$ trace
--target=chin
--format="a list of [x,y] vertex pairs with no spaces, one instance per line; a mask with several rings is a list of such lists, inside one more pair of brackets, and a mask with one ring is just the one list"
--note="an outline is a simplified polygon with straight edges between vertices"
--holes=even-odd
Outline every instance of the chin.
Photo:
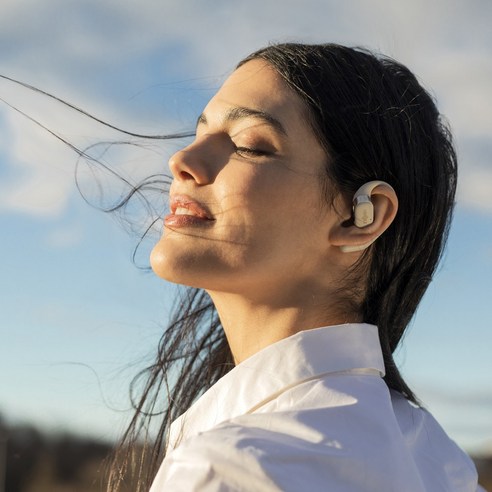
[[243,257],[237,259],[223,254],[223,250],[214,247],[210,248],[198,247],[195,243],[191,244],[186,241],[173,242],[164,236],[153,248],[150,255],[150,264],[153,271],[158,277],[170,282],[209,291],[218,291],[234,293],[240,292],[244,286],[247,279],[251,280],[255,275],[251,275],[251,267],[245,268],[247,263]]
[[210,280],[213,276],[209,268],[203,269],[197,261],[197,258],[192,255],[181,254],[179,255],[170,254],[160,241],[158,242],[151,251],[150,258],[150,264],[153,271],[157,276],[167,281],[185,286],[205,289],[208,287],[206,279]]
[[181,269],[171,259],[162,246],[162,245],[159,241],[151,251],[150,258],[150,264],[153,271],[157,276],[165,280],[178,284],[183,283],[180,279],[181,275],[179,273]]

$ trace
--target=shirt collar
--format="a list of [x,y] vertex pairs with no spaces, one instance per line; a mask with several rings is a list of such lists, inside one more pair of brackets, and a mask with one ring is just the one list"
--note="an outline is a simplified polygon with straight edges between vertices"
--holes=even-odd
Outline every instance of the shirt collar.
[[179,442],[207,430],[225,421],[252,411],[286,388],[318,376],[330,373],[354,370],[368,370],[384,375],[384,364],[376,326],[367,324],[345,324],[302,331],[279,341],[263,349],[242,362],[224,376],[206,392],[181,416],[173,422],[170,431],[170,449],[176,447]]

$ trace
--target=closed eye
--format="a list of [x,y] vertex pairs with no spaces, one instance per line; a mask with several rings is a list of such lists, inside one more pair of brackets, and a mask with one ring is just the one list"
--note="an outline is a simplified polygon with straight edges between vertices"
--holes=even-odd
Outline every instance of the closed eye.
[[235,146],[234,149],[235,153],[241,156],[248,157],[257,157],[271,155],[271,152],[259,149],[239,146]]

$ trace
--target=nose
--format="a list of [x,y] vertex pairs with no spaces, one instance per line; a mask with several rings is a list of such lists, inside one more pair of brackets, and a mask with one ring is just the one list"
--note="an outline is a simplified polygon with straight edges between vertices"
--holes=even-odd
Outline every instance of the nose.
[[204,185],[212,183],[215,179],[217,171],[217,166],[218,156],[211,148],[211,143],[205,137],[199,140],[201,141],[196,140],[191,144],[183,149],[175,153],[169,160],[169,165],[171,172],[176,180],[182,181],[193,180],[199,185]]

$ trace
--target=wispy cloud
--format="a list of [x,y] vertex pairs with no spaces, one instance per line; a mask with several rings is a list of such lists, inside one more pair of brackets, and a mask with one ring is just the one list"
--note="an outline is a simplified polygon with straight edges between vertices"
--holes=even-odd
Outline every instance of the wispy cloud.
[[83,240],[84,236],[84,231],[82,227],[78,224],[74,224],[63,228],[58,228],[48,233],[45,241],[47,245],[53,248],[62,249],[73,247],[78,245]]
[[[116,0],[73,3],[56,0],[15,2],[8,0],[0,5],[0,55],[3,69],[36,85],[46,87],[109,119],[116,119],[132,126],[128,100],[137,91],[168,80],[225,74],[242,56],[271,41],[300,40],[311,42],[333,41],[377,48],[408,64],[435,93],[441,109],[449,117],[459,141],[476,138],[492,139],[492,111],[489,94],[492,81],[492,37],[488,21],[492,13],[492,4],[487,1],[449,3],[444,0],[428,3],[423,0],[407,3],[379,0],[369,3],[364,1],[342,2],[314,0],[303,2],[288,0],[279,8],[278,2],[271,0],[251,0],[247,2],[219,2],[143,0],[138,7]],[[11,136],[8,154],[10,171],[17,176],[2,185],[1,208],[41,215],[55,215],[62,212],[73,189],[69,175],[55,176],[57,163],[67,163],[68,155],[61,145],[50,145],[25,125],[7,116],[4,128]],[[490,172],[473,165],[468,153],[464,151],[462,163],[461,203],[490,213],[490,202],[487,193]],[[146,104],[149,112],[153,112],[166,96],[151,94]],[[80,132],[68,119],[63,125],[70,131]]]
[[7,114],[5,123],[1,131],[9,136],[4,149],[4,159],[10,168],[0,183],[0,211],[16,212],[39,217],[54,217],[62,214],[67,204],[68,198],[73,187],[73,176],[62,167],[63,162],[68,164],[72,158],[65,148],[57,148],[50,144],[45,135],[37,129],[20,121],[16,115]]
[[[104,163],[108,161],[111,168],[132,182],[136,182],[151,174],[165,171],[166,154],[164,149],[122,134],[95,121],[51,99],[6,81],[0,81],[0,96],[16,108],[0,107],[0,130],[3,136],[0,142],[0,152],[3,170],[0,186],[0,213],[13,212],[41,218],[58,218],[65,212],[71,196],[79,193],[75,181],[75,176],[80,189],[87,198],[93,198],[97,204],[108,205],[106,194],[115,193],[108,200],[116,198],[129,189],[124,183],[100,165],[90,165],[91,160],[79,159],[78,153],[61,141],[62,138],[83,152],[94,143],[101,143],[100,147],[88,149],[89,154]],[[131,128],[131,120],[120,115],[121,126]],[[102,113],[112,113],[111,109],[105,109],[104,102],[97,105]],[[20,114],[16,109],[27,114],[33,121]],[[130,142],[125,145],[116,145],[120,141]],[[104,146],[104,141],[116,144]],[[94,105],[94,101],[89,101],[86,106]],[[40,127],[37,123],[46,127],[49,131]],[[113,113],[118,114],[116,108]]]
[[[492,204],[490,198],[492,194],[492,141],[492,137],[465,138],[458,141],[458,154],[460,161],[460,167],[457,198],[458,206],[472,209],[487,213],[492,215]],[[490,127],[492,130],[492,121]]]
[[458,198],[457,196],[458,205],[472,208],[492,214],[492,202],[490,197],[492,196],[492,168],[487,169],[483,168],[472,168],[463,173],[460,180],[460,184],[458,190]]

